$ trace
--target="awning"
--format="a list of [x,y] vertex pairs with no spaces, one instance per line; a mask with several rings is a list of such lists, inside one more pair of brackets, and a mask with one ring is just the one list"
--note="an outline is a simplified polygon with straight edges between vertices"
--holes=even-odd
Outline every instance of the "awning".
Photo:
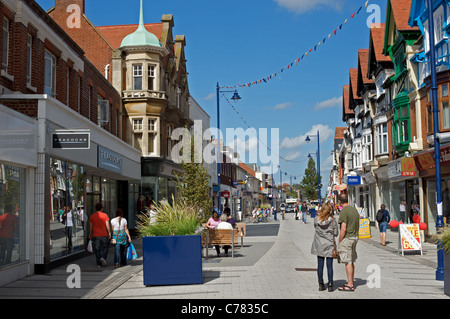
[[[415,155],[413,156],[416,164],[416,166],[419,171],[431,169],[435,168],[435,161],[434,157],[435,151],[434,153],[434,148],[431,149],[426,151]],[[440,150],[440,161],[442,166],[449,165],[450,165],[450,145],[446,145],[448,146],[441,147]]]

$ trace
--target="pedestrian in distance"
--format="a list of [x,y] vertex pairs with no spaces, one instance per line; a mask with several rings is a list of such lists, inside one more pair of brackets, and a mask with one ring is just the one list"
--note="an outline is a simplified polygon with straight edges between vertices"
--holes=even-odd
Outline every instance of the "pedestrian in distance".
[[123,216],[123,211],[120,207],[116,211],[116,217],[111,220],[112,236],[112,242],[115,243],[115,247],[114,264],[116,269],[120,266],[126,266],[127,262],[127,247],[131,241],[131,237],[127,225],[127,220]]
[[354,264],[357,258],[356,248],[359,236],[359,214],[356,209],[348,204],[348,195],[344,193],[339,195],[339,201],[341,206],[343,207],[340,213],[338,222],[340,225],[339,243],[338,248],[340,262],[345,264],[345,267],[347,279],[347,283],[337,289],[340,291],[354,291],[354,278],[355,266]]
[[407,221],[406,216],[406,203],[405,201],[401,201],[399,209],[400,211],[400,222],[401,220],[404,224]]
[[318,267],[317,272],[319,284],[319,291],[323,291],[326,290],[323,277],[324,265],[326,261],[328,281],[328,291],[333,292],[333,255],[334,239],[338,234],[338,225],[334,220],[333,211],[331,205],[327,203],[322,208],[319,213],[315,216],[314,221],[315,234],[311,249],[311,253],[317,256]]
[[304,224],[306,224],[307,216],[307,212],[308,208],[306,202],[304,201],[301,206],[302,218],[303,225]]
[[97,267],[106,266],[106,262],[108,251],[109,246],[109,242],[111,238],[111,230],[109,218],[107,214],[103,212],[103,207],[101,203],[97,203],[95,206],[96,212],[90,216],[89,222],[90,224],[90,234],[89,238],[93,241],[93,251],[96,259]]
[[[206,225],[206,228],[209,229],[215,229],[221,222],[219,215],[216,211],[214,211],[211,218],[208,221]],[[220,247],[221,246],[217,245],[215,247],[217,253],[217,257],[220,257]]]
[[390,216],[389,212],[385,209],[385,205],[383,203],[377,213],[376,218],[379,226],[380,236],[380,244],[384,246],[386,246],[386,236],[387,226],[390,220]]
[[294,206],[295,218],[295,220],[298,220],[299,219],[298,215],[299,215],[300,208],[300,204],[298,200],[297,202]]

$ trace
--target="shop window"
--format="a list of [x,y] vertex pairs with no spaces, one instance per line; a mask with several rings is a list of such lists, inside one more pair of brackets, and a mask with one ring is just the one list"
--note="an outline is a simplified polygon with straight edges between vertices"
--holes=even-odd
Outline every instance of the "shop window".
[[25,252],[26,234],[25,230],[26,220],[25,201],[26,197],[25,188],[25,169],[5,164],[0,162],[0,267],[23,261],[25,260]]
[[[84,250],[85,244],[84,238],[88,220],[88,213],[85,209],[84,195],[85,191],[84,180],[84,170],[83,166],[52,158],[50,160],[50,208],[51,214],[49,214],[50,222],[50,259],[53,260],[71,254],[71,253]],[[93,187],[96,188],[95,182],[92,186],[90,179],[87,183],[89,188]]]

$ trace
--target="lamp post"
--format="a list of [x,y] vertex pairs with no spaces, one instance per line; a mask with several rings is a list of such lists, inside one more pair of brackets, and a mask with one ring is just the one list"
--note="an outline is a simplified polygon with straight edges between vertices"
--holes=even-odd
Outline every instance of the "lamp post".
[[218,172],[217,170],[218,182],[218,212],[220,215],[221,211],[221,161],[221,157],[222,151],[221,153],[220,138],[220,93],[228,93],[233,92],[234,94],[232,98],[231,99],[235,101],[237,101],[241,99],[241,98],[237,92],[237,90],[231,91],[223,91],[219,85],[219,83],[217,83],[216,91],[217,97],[217,136],[218,134],[217,141],[218,145],[217,150],[217,166]]
[[[442,233],[443,227],[444,225],[443,220],[441,180],[440,151],[440,142],[437,136],[439,132],[439,111],[437,102],[438,100],[437,89],[436,69],[434,29],[433,10],[433,0],[427,0],[428,17],[429,27],[430,62],[431,64],[431,81],[433,122],[434,130],[434,152],[436,184],[436,201],[437,207],[436,230],[438,234]],[[441,242],[438,242],[437,262],[438,262],[436,273],[436,280],[444,281],[444,259],[443,248]]]
[[[318,135],[311,135],[311,137],[317,137],[317,144],[318,142],[317,149],[317,154],[316,152],[317,158],[317,178],[318,198],[318,203],[321,204],[321,192],[320,179],[321,181],[320,174],[320,134],[318,129],[317,134]],[[310,142],[311,140],[309,135],[308,134],[305,140],[306,142]]]

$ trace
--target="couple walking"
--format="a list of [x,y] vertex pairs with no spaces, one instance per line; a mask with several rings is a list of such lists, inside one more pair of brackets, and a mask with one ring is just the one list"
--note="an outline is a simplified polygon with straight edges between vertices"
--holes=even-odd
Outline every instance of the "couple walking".
[[[327,267],[328,283],[328,291],[333,292],[333,251],[336,250],[339,254],[339,262],[344,263],[347,276],[347,283],[337,289],[340,291],[354,291],[354,263],[357,257],[356,250],[356,245],[358,240],[359,226],[359,215],[356,209],[348,205],[348,194],[340,194],[339,201],[343,208],[340,213],[338,222],[336,223],[331,205],[328,203],[324,205],[314,220],[315,233],[311,251],[312,254],[317,255],[318,267],[317,271],[320,291],[326,290],[323,277],[323,273],[325,262]],[[337,234],[339,230],[339,236],[338,243],[335,243]]]

